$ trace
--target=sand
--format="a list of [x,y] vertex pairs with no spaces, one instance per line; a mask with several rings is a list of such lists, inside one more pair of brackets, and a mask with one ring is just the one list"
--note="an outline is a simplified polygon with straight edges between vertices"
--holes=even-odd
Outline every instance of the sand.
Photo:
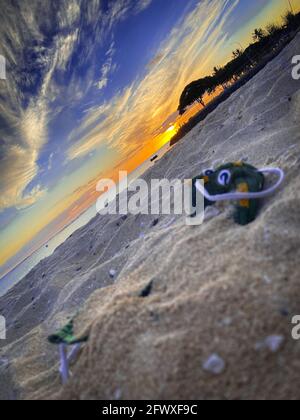
[[[233,223],[231,206],[223,205],[208,213],[204,224],[196,227],[186,226],[184,217],[160,216],[158,224],[152,225],[157,216],[130,216],[125,220],[118,216],[98,216],[58,248],[52,256],[43,261],[0,301],[0,313],[6,317],[8,325],[8,340],[0,343],[0,398],[14,399],[300,399],[300,342],[291,338],[291,318],[300,312],[300,132],[299,128],[300,100],[300,82],[291,78],[291,57],[299,53],[300,34],[294,41],[273,61],[253,79],[222,104],[148,171],[144,177],[148,182],[153,178],[189,178],[218,163],[243,159],[259,167],[278,166],[286,171],[285,185],[272,197],[264,200],[257,221],[243,228]],[[76,330],[90,332],[90,338],[72,368],[72,377],[65,387],[61,386],[58,370],[57,349],[48,344],[46,337],[76,314]],[[153,287],[149,296],[140,297],[141,292],[151,283]],[[116,270],[115,278],[110,277],[109,270]]]

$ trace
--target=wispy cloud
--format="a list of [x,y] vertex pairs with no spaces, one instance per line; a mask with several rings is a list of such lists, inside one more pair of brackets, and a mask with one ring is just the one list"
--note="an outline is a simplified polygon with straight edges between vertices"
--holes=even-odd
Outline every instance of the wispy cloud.
[[[102,42],[118,21],[125,19],[128,13],[137,13],[149,5],[151,1],[139,0],[119,0],[108,3],[108,10],[102,11],[102,0],[62,0],[58,1],[42,0],[18,0],[11,2],[0,0],[1,13],[0,20],[0,53],[5,56],[8,64],[8,80],[0,83],[0,195],[0,211],[6,208],[27,206],[41,197],[41,189],[33,186],[30,192],[26,192],[31,184],[38,184],[39,160],[42,151],[49,139],[48,135],[50,122],[63,108],[80,100],[95,82],[92,72],[96,70],[93,65],[95,44]],[[102,69],[101,80],[98,81],[98,88],[104,88],[108,82],[109,74],[114,70],[112,47],[109,51]],[[76,69],[69,68],[76,46],[85,51],[77,60],[78,70],[84,65],[90,70],[79,77]],[[64,75],[68,71],[69,83],[64,83]]]
[[[25,4],[20,11],[20,16],[14,16],[16,20],[20,19],[19,25],[15,25],[16,31],[12,36],[17,43],[7,43],[4,47],[6,54],[10,57],[12,62],[16,62],[18,68],[16,72],[8,71],[8,82],[1,85],[1,93],[5,98],[1,103],[1,108],[4,112],[5,123],[1,130],[1,136],[5,141],[0,145],[1,153],[1,175],[0,188],[1,192],[0,207],[2,209],[14,206],[21,207],[32,204],[41,197],[41,187],[35,187],[28,194],[24,193],[25,189],[35,178],[39,172],[38,161],[39,155],[47,140],[47,130],[50,117],[50,103],[56,99],[57,91],[54,76],[56,70],[64,70],[70,58],[74,44],[77,38],[77,31],[71,33],[65,37],[56,36],[53,46],[46,51],[42,48],[35,47],[34,52],[40,52],[38,63],[42,68],[40,75],[40,85],[34,95],[30,95],[28,99],[24,94],[24,90],[33,88],[35,84],[34,76],[26,66],[23,55],[25,51],[29,54],[27,47],[28,37],[42,40],[43,36],[36,26],[31,9],[27,9]],[[24,34],[27,17],[29,22],[28,29],[29,35]],[[5,32],[9,23],[4,23],[1,27],[1,31]],[[3,32],[0,36],[4,38]]]
[[21,209],[26,208],[33,205],[39,199],[43,197],[44,197],[48,190],[39,184],[38,184],[26,195],[23,198],[20,203],[16,205],[16,209]]
[[153,0],[141,0],[137,2],[136,9],[136,13],[140,13],[141,12],[147,8],[149,7]]
[[115,53],[115,45],[113,41],[109,49],[106,54],[106,60],[101,69],[101,75],[100,80],[97,81],[95,85],[100,90],[104,89],[108,84],[109,80],[109,75],[115,70],[116,66],[117,65],[113,63],[113,57]]
[[[40,29],[40,25],[48,26],[52,11],[48,2],[43,3],[42,22],[37,19],[38,14],[41,10],[41,1],[30,2],[26,0],[18,3],[20,7],[16,8],[10,3],[1,1],[2,14],[0,20],[0,38],[2,42],[1,49],[7,58],[8,66],[8,78],[6,83],[2,83],[0,87],[0,107],[4,122],[0,129],[1,137],[3,141],[0,145],[1,174],[0,187],[1,194],[0,203],[0,209],[8,208],[14,206],[18,208],[31,205],[42,196],[42,186],[34,186],[29,193],[25,191],[27,187],[37,176],[39,169],[37,162],[41,151],[47,140],[47,130],[50,117],[50,103],[56,99],[56,89],[53,77],[57,69],[63,70],[67,64],[77,37],[76,31],[64,37],[55,36],[53,47],[46,49],[43,45],[45,39],[44,35]],[[27,57],[37,57],[33,64]],[[73,0],[73,7],[77,3]]]
[[[135,82],[117,95],[108,103],[91,109],[74,135],[73,143],[68,152],[69,159],[74,159],[88,154],[104,143],[115,148],[120,152],[129,153],[140,147],[142,143],[150,141],[153,133],[166,117],[177,109],[178,99],[183,88],[186,84],[203,73],[212,70],[213,65],[218,64],[218,52],[226,37],[225,26],[229,17],[239,2],[226,0],[206,0],[200,2],[195,10],[174,28],[167,40],[161,45],[156,55],[149,65],[147,73],[142,79]],[[84,133],[82,137],[78,139],[78,133]],[[99,123],[94,125],[98,118]]]
[[[149,40],[151,47],[145,54],[149,62],[148,67],[142,59],[134,75],[123,49],[126,42],[120,42],[120,33],[115,30],[117,24],[132,15],[131,25],[137,14],[142,13],[152,4],[152,0],[0,0],[0,53],[6,57],[8,65],[8,80],[0,85],[0,217],[1,229],[0,248],[5,250],[0,257],[4,262],[27,244],[32,247],[34,236],[46,231],[52,233],[59,219],[59,227],[64,225],[66,212],[74,216],[94,199],[95,181],[100,169],[103,175],[128,163],[128,156],[132,157],[131,166],[135,166],[137,152],[157,147],[152,137],[166,129],[176,115],[179,97],[186,84],[210,72],[214,66],[226,61],[226,41],[241,27],[238,22],[232,30],[233,14],[240,0],[189,0],[177,9],[178,16],[182,12],[185,17],[181,18],[167,37],[154,51],[152,41],[158,37],[161,29],[153,25],[153,39]],[[129,46],[135,52],[151,38],[146,30],[144,40]],[[142,18],[155,20],[155,13],[145,13]],[[117,85],[113,74],[116,64],[119,77]],[[259,0],[254,10],[270,0]],[[180,4],[179,0],[170,0],[170,4]],[[23,228],[31,223],[30,231]],[[31,206],[30,211],[19,211]],[[153,55],[152,59],[147,55],[150,50]],[[124,32],[125,23],[119,26]],[[244,23],[249,19],[244,13]],[[174,15],[169,23],[174,25]],[[127,69],[122,67],[127,60]],[[145,155],[140,152],[139,160]],[[187,14],[193,5],[193,12]]]

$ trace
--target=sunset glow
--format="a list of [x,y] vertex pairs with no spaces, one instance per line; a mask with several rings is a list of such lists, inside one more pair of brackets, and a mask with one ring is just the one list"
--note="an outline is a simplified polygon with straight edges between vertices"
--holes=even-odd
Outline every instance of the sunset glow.
[[168,133],[173,132],[173,133],[176,132],[176,128],[173,124],[172,126],[168,128],[166,132]]
[[[222,65],[231,57],[234,43],[242,40],[243,46],[251,40],[251,29],[264,25],[275,19],[279,21],[286,10],[288,4],[281,0],[230,1],[226,0],[134,0],[118,0],[107,2],[107,7],[97,0],[90,0],[84,8],[81,0],[65,0],[56,10],[51,1],[45,0],[42,14],[38,0],[24,1],[4,2],[0,24],[1,54],[8,56],[7,81],[0,81],[1,133],[1,183],[0,216],[1,235],[0,276],[12,266],[21,261],[42,244],[95,203],[97,196],[95,186],[101,177],[115,177],[118,170],[132,171],[168,143],[183,125],[203,107],[196,103],[181,117],[177,111],[179,99],[183,89],[190,82],[212,73],[214,66]],[[300,10],[300,1],[294,1],[295,10]]]

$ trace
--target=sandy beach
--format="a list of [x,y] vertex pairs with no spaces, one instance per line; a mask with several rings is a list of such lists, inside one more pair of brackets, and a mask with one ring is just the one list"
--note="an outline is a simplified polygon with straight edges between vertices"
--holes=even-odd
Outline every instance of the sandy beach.
[[[207,211],[204,224],[194,227],[186,226],[184,216],[97,216],[87,225],[76,232],[48,258],[42,261],[16,286],[0,299],[0,312],[7,320],[7,341],[0,341],[0,399],[211,399],[300,399],[300,343],[291,338],[292,317],[300,313],[300,122],[300,82],[292,79],[292,56],[299,54],[300,34],[286,48],[256,76],[221,105],[178,143],[142,177],[149,182],[152,178],[187,179],[199,174],[205,168],[214,167],[223,162],[243,160],[258,167],[273,166],[282,168],[286,173],[285,183],[275,195],[263,201],[258,218],[250,225],[243,227],[233,223],[231,206],[225,203]],[[58,349],[47,342],[47,336],[66,324],[76,314],[76,331],[89,331],[90,337],[72,368],[72,376],[66,386],[62,387],[58,371]],[[218,374],[208,368],[213,357],[222,362]],[[151,291],[147,297],[141,297],[141,293],[149,284]],[[109,274],[112,269],[117,274],[113,277]]]

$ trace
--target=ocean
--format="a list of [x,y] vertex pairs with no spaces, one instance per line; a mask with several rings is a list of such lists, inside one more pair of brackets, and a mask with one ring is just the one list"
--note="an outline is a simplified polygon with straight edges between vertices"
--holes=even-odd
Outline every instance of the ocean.
[[[5,275],[0,280],[0,297],[4,295],[21,280],[42,260],[52,255],[57,248],[59,246],[63,243],[76,231],[87,224],[97,214],[96,205],[96,203],[81,215],[73,222],[56,235],[45,245],[36,251],[29,257]],[[128,176],[129,183],[138,178],[157,162],[170,148],[169,142],[159,150],[154,156],[158,157],[153,161],[149,159],[141,165]]]

